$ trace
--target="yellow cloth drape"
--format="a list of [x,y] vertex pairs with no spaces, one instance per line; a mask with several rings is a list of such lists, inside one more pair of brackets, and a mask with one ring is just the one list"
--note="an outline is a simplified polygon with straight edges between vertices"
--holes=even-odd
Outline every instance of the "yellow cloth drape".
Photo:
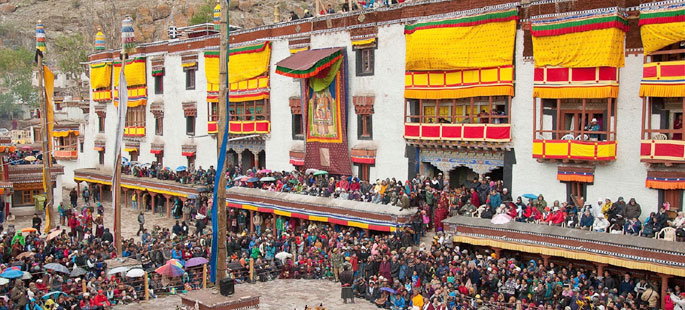
[[64,131],[57,131],[52,133],[52,137],[66,137],[70,134],[77,136],[79,135],[79,131],[77,130],[68,130]]
[[52,135],[54,127],[54,110],[53,106],[54,86],[54,75],[48,67],[44,65],[43,67],[44,71],[44,80],[45,96],[47,111],[45,111],[47,119],[48,127],[47,133],[48,141],[48,150],[52,150]]
[[[131,60],[127,61],[125,71],[126,80],[129,87],[134,86],[142,85],[146,85],[146,63],[145,58],[136,58],[135,60]],[[121,66],[114,66],[114,86],[117,87],[119,86],[119,78],[120,74]]]
[[110,88],[112,79],[112,64],[108,62],[104,63],[92,64],[90,66],[90,77],[91,89]]
[[685,40],[685,22],[677,22],[675,23],[653,24],[648,24],[641,26],[640,30],[644,52],[645,56],[649,54],[671,44]]
[[208,85],[209,84],[219,84],[219,57],[205,57],[205,73]]
[[615,67],[624,67],[624,46],[625,32],[617,28],[602,29],[571,33],[555,36],[533,37],[533,50],[536,67],[549,66],[554,66],[575,68],[588,67],[600,67],[604,66]]
[[567,98],[617,98],[619,87],[616,85],[605,85],[601,86],[583,86],[575,87],[571,86],[567,87],[539,87],[535,86],[533,90],[533,97],[540,98],[548,98],[552,99]]
[[[229,74],[228,78],[230,83],[238,82],[259,76],[263,74],[269,70],[270,57],[271,53],[271,44],[266,44],[265,48],[261,51],[257,52],[242,53],[231,56],[229,56]],[[218,73],[218,57],[216,67]]]
[[467,27],[451,27],[422,29],[406,35],[406,71],[444,70],[459,69],[470,69],[511,65],[513,61],[516,27],[516,20],[502,22],[495,22]]

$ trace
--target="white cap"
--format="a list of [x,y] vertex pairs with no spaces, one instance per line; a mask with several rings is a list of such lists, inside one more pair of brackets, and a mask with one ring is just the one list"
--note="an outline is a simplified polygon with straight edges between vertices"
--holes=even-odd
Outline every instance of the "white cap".
[[595,119],[594,117],[591,121],[591,122],[596,123],[597,121],[596,117]]

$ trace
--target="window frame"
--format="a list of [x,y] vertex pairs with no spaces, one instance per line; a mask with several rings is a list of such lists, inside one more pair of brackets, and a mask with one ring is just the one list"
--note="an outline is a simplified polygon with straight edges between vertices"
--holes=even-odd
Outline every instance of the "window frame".
[[196,88],[196,73],[197,69],[191,68],[185,70],[185,84],[186,90],[195,90]]
[[373,76],[375,72],[375,52],[376,46],[372,47],[366,48],[361,48],[356,50],[356,58],[355,62],[356,72],[356,76]]
[[373,140],[373,114],[357,114],[357,138],[360,140]]
[[291,135],[293,140],[304,140],[303,118],[303,117],[302,113],[295,113],[291,114]]
[[104,165],[105,159],[104,161],[105,157],[105,152],[103,149],[102,151],[98,151],[99,163],[100,165]]
[[217,102],[207,102],[208,106],[208,121],[211,122],[218,122],[219,115],[218,114],[218,107],[219,103]]
[[[269,99],[262,99],[260,100],[255,100],[231,103],[229,107],[229,115],[231,121],[270,121],[270,103]],[[261,109],[260,113],[256,113],[256,112],[260,107]],[[254,113],[249,111],[256,111]]]
[[159,136],[163,136],[163,117],[156,117],[155,120],[155,135]]
[[159,76],[154,76],[154,93],[158,95],[163,94],[164,92],[163,77],[165,76],[161,75],[157,75]]
[[[196,116],[186,116],[186,135],[191,136],[195,136],[196,132]],[[190,127],[192,127],[192,130],[189,130]],[[193,123],[192,124],[192,125],[189,124]]]
[[105,117],[103,116],[98,115],[98,132],[100,133],[104,133],[105,131]]

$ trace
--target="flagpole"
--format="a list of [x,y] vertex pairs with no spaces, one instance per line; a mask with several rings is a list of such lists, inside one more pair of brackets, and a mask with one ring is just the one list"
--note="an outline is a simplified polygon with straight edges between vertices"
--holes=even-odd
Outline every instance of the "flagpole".
[[46,92],[44,84],[43,54],[42,53],[45,49],[44,45],[46,37],[43,31],[41,35],[38,31],[43,29],[42,22],[38,20],[37,30],[36,61],[37,59],[38,79],[39,99],[41,107],[42,141],[43,179],[45,186],[46,198],[45,202],[46,222],[46,227],[48,231],[55,223],[55,218],[52,211],[53,201],[53,193],[51,173],[52,161],[51,151],[49,148],[49,138],[50,133],[48,129],[48,103],[46,99]]
[[[121,181],[122,160],[121,147],[115,150],[116,154],[115,169],[114,173],[117,177],[114,178],[113,188],[114,196],[113,202],[114,206],[114,228],[115,234],[114,234],[116,253],[117,251],[117,257],[122,257],[122,249],[121,222],[121,202],[122,198]],[[125,66],[128,55],[122,49],[121,55],[122,65],[121,72],[125,72]],[[120,100],[119,104],[127,104],[127,102],[122,103]],[[121,98],[121,86],[119,93]],[[122,82],[120,78],[120,86]]]
[[216,202],[215,202],[217,214],[216,220],[218,225],[217,244],[216,280],[215,285],[219,286],[219,282],[226,276],[226,261],[227,257],[226,240],[226,182],[225,173],[226,169],[225,160],[225,154],[227,145],[222,145],[228,143],[227,119],[228,75],[227,69],[228,63],[228,4],[226,0],[221,7],[220,38],[220,51],[219,92],[219,97],[218,112],[219,116],[217,142],[217,159],[224,157],[224,162],[221,166],[217,165],[218,170],[219,182],[215,184],[217,188]]

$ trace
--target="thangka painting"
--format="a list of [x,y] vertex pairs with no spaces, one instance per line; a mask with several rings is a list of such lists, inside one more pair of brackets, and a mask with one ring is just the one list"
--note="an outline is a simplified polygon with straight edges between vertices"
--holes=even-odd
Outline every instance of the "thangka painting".
[[331,174],[342,175],[351,175],[351,162],[347,142],[346,122],[347,104],[344,58],[340,57],[330,67],[307,79],[303,84],[303,95],[306,114],[306,126],[305,130],[306,138],[305,167],[319,169],[327,171]]

